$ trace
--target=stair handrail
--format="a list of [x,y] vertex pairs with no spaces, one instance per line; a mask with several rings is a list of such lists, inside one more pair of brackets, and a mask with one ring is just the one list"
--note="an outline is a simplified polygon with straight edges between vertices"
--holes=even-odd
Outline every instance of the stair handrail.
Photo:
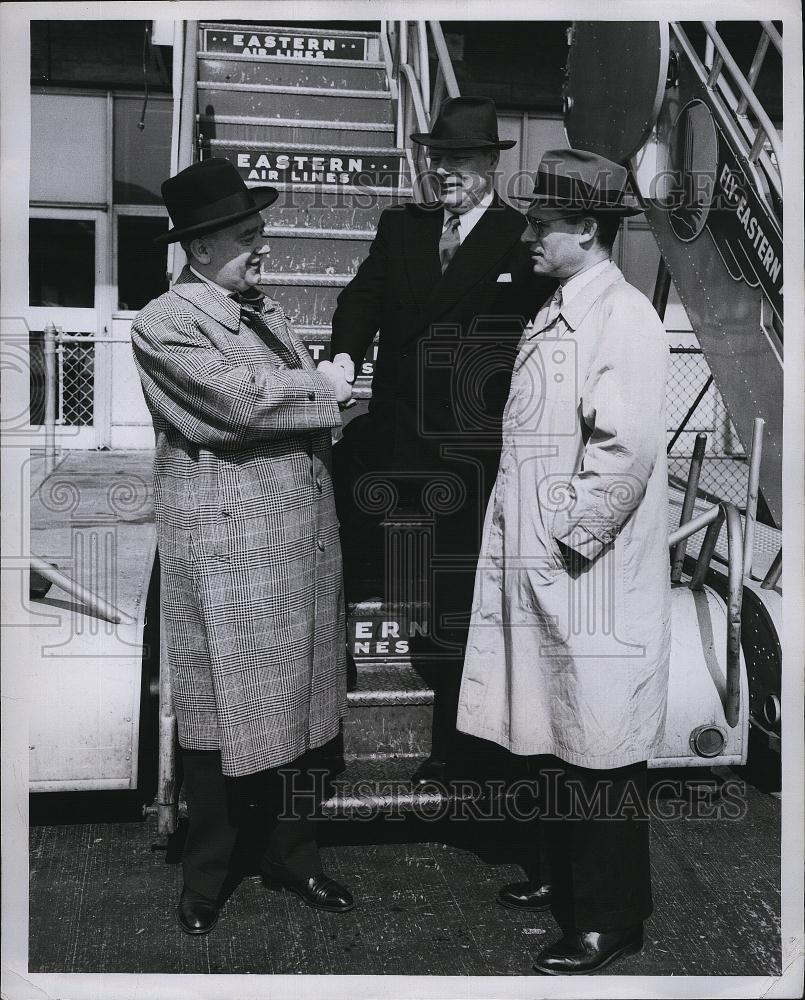
[[453,67],[446,41],[439,21],[428,21],[428,25],[437,59],[437,80],[434,85],[433,100],[431,107],[431,113],[438,110],[437,97],[440,79],[449,98],[460,96],[460,91]]
[[[380,44],[396,115],[396,140],[398,148],[404,149],[411,173],[415,196],[418,201],[428,200],[432,194],[424,148],[411,142],[409,135],[413,129],[426,133],[445,93],[450,97],[459,96],[459,90],[442,29],[439,21],[381,21]],[[429,35],[436,55],[436,75],[431,86]]]
[[[671,27],[703,83],[712,92],[719,91],[749,147],[746,152],[750,163],[761,162],[777,194],[782,198],[782,146],[777,130],[753,89],[759,76],[769,41],[781,52],[782,39],[771,22],[758,22],[762,28],[761,40],[757,48],[750,71],[750,78],[744,75],[717,29],[716,22],[703,21],[702,25],[707,37],[708,50],[715,53],[712,58],[706,53],[704,60],[699,57],[680,22],[671,22]],[[728,71],[738,89],[740,96],[736,96],[724,76],[723,69]],[[745,110],[750,107],[757,121],[757,129],[748,121]],[[765,149],[766,143],[771,147],[774,161]]]

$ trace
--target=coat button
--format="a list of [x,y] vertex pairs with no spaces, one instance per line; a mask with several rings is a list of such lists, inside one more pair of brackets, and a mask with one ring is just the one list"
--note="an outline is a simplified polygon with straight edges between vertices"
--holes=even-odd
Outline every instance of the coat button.
[[220,515],[221,517],[226,518],[230,517],[231,516],[229,511],[227,510],[221,510]]
[[310,402],[315,401],[315,392],[313,391],[309,391],[308,393],[308,397],[307,397]]
[[322,492],[323,487],[322,480],[320,477],[316,477],[315,483],[316,487],[319,492]]
[[318,550],[323,552],[325,549],[325,545],[324,541],[320,538],[317,537],[316,542],[317,548],[320,549]]

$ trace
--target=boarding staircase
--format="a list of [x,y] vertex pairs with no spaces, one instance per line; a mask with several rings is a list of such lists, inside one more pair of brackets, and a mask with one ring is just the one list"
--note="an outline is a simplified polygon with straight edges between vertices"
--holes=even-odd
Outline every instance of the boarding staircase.
[[[780,749],[781,625],[783,384],[782,153],[782,36],[773,21],[730,23],[702,22],[573,22],[564,92],[566,132],[571,145],[592,149],[631,166],[634,186],[661,254],[653,302],[662,316],[672,279],[749,460],[749,486],[742,516],[743,553],[743,646],[747,661],[753,733]],[[698,441],[686,490],[671,490],[671,527],[700,513],[711,501],[696,490],[704,446]],[[712,582],[724,596],[729,562],[722,539],[715,545]],[[755,523],[759,493],[774,523]],[[689,550],[695,555],[704,543],[702,533],[692,536]],[[736,31],[754,47],[737,44]],[[684,563],[677,559],[677,579]]]
[[[381,210],[402,200],[425,198],[422,151],[407,140],[411,131],[426,131],[434,108],[458,90],[439,23],[380,22],[378,30],[348,31],[303,25],[187,24],[184,45],[176,170],[210,154],[231,158],[249,185],[272,184],[281,194],[268,216],[272,252],[263,265],[262,284],[283,303],[315,360],[327,356],[335,299],[368,251]],[[744,583],[742,521],[732,504],[697,506],[695,482],[671,541],[677,564],[674,608],[677,635],[684,636],[673,659],[667,743],[655,765],[744,762],[749,709],[746,666],[740,642],[740,618]],[[349,609],[349,642],[358,667],[344,737],[347,767],[324,806],[327,814],[366,816],[442,807],[445,797],[438,787],[413,790],[407,778],[428,752],[432,693],[410,662],[410,637],[428,629],[427,610],[386,606],[378,595],[369,593]],[[173,723],[164,669],[158,810],[160,831],[170,833],[175,823],[174,763],[171,756]],[[661,249],[680,291],[686,287],[661,225],[651,221]],[[650,138],[665,91],[656,84],[652,123],[620,160],[635,156]],[[360,410],[369,396],[373,357],[370,351],[355,386]],[[720,545],[726,560],[721,597],[712,584],[711,561]],[[751,153],[766,171],[774,164],[763,142],[749,138]],[[773,399],[763,398],[771,406],[763,411],[770,440],[777,441]],[[573,94],[568,101],[568,133],[572,137],[581,98]],[[668,76],[667,25],[657,47]],[[679,79],[693,77],[678,55],[674,67]],[[761,336],[776,337],[778,325],[769,317]],[[691,731],[691,705],[700,713],[699,725]],[[669,279],[667,271],[658,277],[659,298]],[[606,152],[597,140],[579,144]],[[703,620],[708,624],[706,642],[699,639]],[[682,568],[688,543],[694,556]],[[568,77],[573,80],[573,46]],[[763,205],[773,208],[771,194]]]

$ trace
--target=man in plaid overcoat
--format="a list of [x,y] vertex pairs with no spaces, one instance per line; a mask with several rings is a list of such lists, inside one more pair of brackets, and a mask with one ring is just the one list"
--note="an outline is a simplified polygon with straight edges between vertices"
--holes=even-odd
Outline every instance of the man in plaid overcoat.
[[[189,813],[189,831],[183,858],[184,886],[177,917],[187,934],[206,933],[217,921],[221,895],[252,817],[270,834],[262,870],[314,906],[340,912],[354,905],[347,889],[322,874],[312,823],[313,795],[289,796],[290,778],[298,781],[312,761],[310,752],[338,736],[346,705],[343,592],[340,546],[329,468],[331,428],[340,424],[339,405],[352,395],[339,370],[325,362],[317,371],[280,307],[256,288],[264,239],[260,212],[278,197],[274,188],[248,189],[229,160],[211,159],[191,166],[163,184],[163,197],[175,226],[160,241],[181,241],[189,262],[170,291],[148,304],[132,324],[133,353],[156,431],[155,508],[170,666]],[[279,820],[284,805],[295,815]]]

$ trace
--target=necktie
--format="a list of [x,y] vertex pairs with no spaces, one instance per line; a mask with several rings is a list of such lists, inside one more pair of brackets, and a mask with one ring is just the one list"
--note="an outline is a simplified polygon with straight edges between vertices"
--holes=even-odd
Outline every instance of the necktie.
[[288,368],[302,368],[301,363],[297,355],[280,338],[279,333],[286,330],[281,311],[274,306],[267,314],[263,312],[263,306],[267,301],[265,296],[258,292],[256,295],[233,293],[230,297],[241,306],[241,320],[263,339],[269,348],[282,359]]
[[534,320],[533,325],[533,331],[538,332],[546,329],[552,325],[556,320],[560,313],[562,305],[562,288],[560,284],[552,297],[540,310]]
[[459,230],[460,220],[460,216],[456,215],[452,215],[442,233],[439,243],[439,253],[442,273],[443,275],[460,246]]

